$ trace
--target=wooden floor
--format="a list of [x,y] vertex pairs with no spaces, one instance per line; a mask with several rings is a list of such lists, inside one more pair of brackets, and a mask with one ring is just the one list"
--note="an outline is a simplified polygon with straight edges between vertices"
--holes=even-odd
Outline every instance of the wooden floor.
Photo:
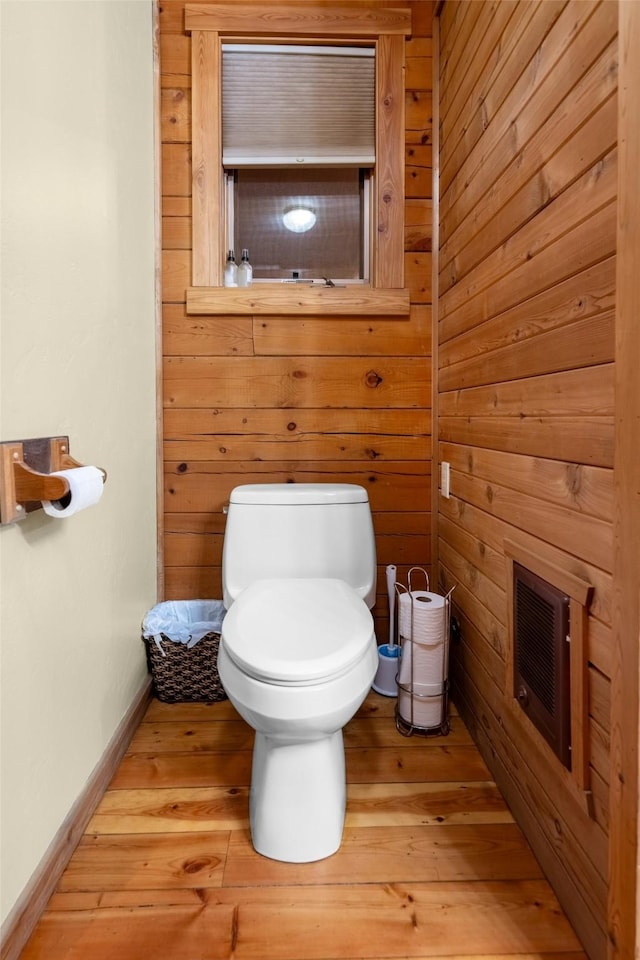
[[431,739],[401,736],[395,729],[392,700],[372,693],[345,731],[348,783],[348,809],[342,849],[333,857],[311,864],[287,864],[262,858],[252,850],[247,820],[252,733],[227,702],[210,705],[166,705],[154,700],[23,955],[21,960],[219,960],[314,960],[370,958],[501,957],[587,960],[579,944],[461,721],[454,715],[450,736]]

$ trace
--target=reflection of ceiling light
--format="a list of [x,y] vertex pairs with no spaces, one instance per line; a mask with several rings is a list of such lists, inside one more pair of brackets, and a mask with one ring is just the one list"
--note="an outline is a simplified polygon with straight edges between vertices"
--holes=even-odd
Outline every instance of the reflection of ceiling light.
[[315,224],[317,219],[315,214],[312,209],[301,207],[296,207],[287,209],[283,216],[283,222],[285,227],[289,230],[296,233],[302,233],[311,229]]

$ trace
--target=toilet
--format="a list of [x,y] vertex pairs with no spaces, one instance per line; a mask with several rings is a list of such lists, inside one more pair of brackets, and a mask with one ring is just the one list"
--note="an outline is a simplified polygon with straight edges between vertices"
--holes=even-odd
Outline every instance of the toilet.
[[232,704],[255,732],[250,799],[251,836],[255,850],[266,857],[287,862],[310,862],[335,854],[341,843],[346,803],[345,763],[342,728],[351,719],[369,692],[379,661],[371,609],[375,601],[376,555],[371,513],[366,489],[353,484],[260,484],[235,487],[228,508],[222,563],[223,599],[227,613],[223,622],[218,661],[219,678]]

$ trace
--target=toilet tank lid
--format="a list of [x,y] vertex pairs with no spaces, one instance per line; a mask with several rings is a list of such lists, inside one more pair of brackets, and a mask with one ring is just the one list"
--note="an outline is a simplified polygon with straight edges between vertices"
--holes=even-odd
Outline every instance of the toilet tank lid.
[[364,488],[355,484],[309,483],[251,484],[237,486],[231,491],[230,503],[262,505],[272,504],[281,505],[338,504],[368,502],[368,494]]

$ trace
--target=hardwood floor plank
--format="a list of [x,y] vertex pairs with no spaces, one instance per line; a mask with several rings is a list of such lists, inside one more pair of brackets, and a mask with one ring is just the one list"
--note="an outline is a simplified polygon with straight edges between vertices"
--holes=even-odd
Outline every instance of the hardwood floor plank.
[[425,749],[441,747],[456,747],[460,745],[472,745],[473,742],[466,728],[459,718],[452,719],[450,734],[443,736],[423,737],[416,735],[406,737],[397,730],[394,718],[386,717],[356,718],[345,726],[343,733],[345,748],[383,748],[402,744],[403,749]]
[[421,783],[348,784],[346,824],[351,827],[374,826],[420,825],[443,823],[510,823],[513,817],[501,798],[494,783],[442,783],[427,782]]
[[[198,752],[234,751],[252,749],[254,732],[243,720],[199,720],[195,722],[190,720],[162,721],[154,723],[143,722],[136,732],[127,751],[128,755],[138,753],[170,753],[188,750]],[[405,748],[423,749],[472,743],[469,733],[458,717],[452,721],[450,734],[445,737],[404,737],[396,728],[393,717],[374,717],[353,719],[343,730],[345,747],[387,747],[400,744]]]
[[[405,782],[419,782],[428,777],[437,782],[452,780],[490,780],[490,774],[475,748],[471,746],[451,747],[440,745],[431,739],[429,752],[414,749],[421,738],[411,738],[411,747],[403,737],[396,746],[372,750],[364,748],[348,748],[345,752],[348,783],[379,782],[392,782],[400,778]],[[240,751],[236,753],[227,752],[167,753],[142,753],[125,756],[110,785],[110,789],[224,786],[250,786],[252,751]]]
[[259,856],[253,848],[247,831],[232,832],[224,875],[224,887],[238,886],[349,883],[356,875],[362,883],[481,880],[516,880],[540,878],[542,873],[516,824],[471,825],[402,827],[387,825],[379,827],[346,827],[341,847],[334,856],[315,863],[299,864],[283,863]]
[[111,782],[110,789],[152,788],[212,786],[249,786],[251,776],[252,750],[233,752],[200,753],[194,754],[184,752],[151,754],[147,753],[138,753],[124,757],[119,768]]
[[248,788],[203,787],[199,788],[120,790],[107,792],[98,807],[88,826],[88,833],[104,834],[181,833],[239,829],[248,823]]
[[[245,827],[248,822],[248,787],[205,787],[150,788],[107,791],[88,826],[88,834],[125,834],[194,833],[217,830],[230,830]],[[406,825],[451,821],[504,822],[511,818],[493,783],[441,783],[432,779],[428,782],[348,784],[346,823],[351,826]]]
[[456,884],[367,885],[248,889],[246,901],[237,888],[229,891],[239,905],[235,956],[240,960],[290,960],[294,958],[328,956],[348,960],[388,953],[408,957],[449,952],[462,953],[472,941],[476,950],[496,953],[535,950],[579,949],[579,945],[547,885],[540,881]]
[[[416,737],[401,741],[400,747],[374,750],[363,749],[345,749],[348,782],[366,781],[371,782],[400,780],[404,782],[430,780],[434,781],[481,780],[491,780],[491,775],[474,746],[445,746],[434,740]],[[425,745],[423,749],[418,749],[421,742]],[[405,744],[411,744],[411,748],[405,749]]]
[[99,909],[150,907],[199,906],[206,902],[206,891],[193,888],[173,888],[169,889],[143,890],[86,891],[55,892],[48,905],[48,913],[80,912],[90,913]]
[[100,835],[85,836],[74,853],[59,885],[59,891],[76,891],[132,889],[158,889],[218,887],[222,885],[224,868],[229,844],[229,831],[221,831],[203,834],[133,835],[118,836]]
[[116,955],[124,960],[156,955],[173,960],[215,960],[232,955],[237,960],[354,960],[395,956],[408,958],[465,955],[471,943],[479,955],[578,953],[581,948],[547,883],[541,880],[483,881],[450,883],[368,884],[203,889],[198,892],[199,906],[155,906],[153,898],[144,897],[145,906],[136,906],[136,892],[127,893],[128,906],[102,908],[76,912],[48,911],[21,960],[41,960],[55,955],[66,960],[111,960]]
[[20,960],[50,960],[54,957],[65,960],[140,960],[144,957],[172,960],[224,960],[232,955],[235,910],[233,905],[209,905],[205,911],[201,904],[187,907],[146,907],[139,909],[109,909],[86,913],[46,913],[22,955]]
[[253,730],[243,720],[209,721],[181,721],[154,723],[142,722],[132,740],[127,753],[151,753],[185,751],[232,751],[252,749],[254,736]]
[[184,721],[193,723],[200,721],[233,720],[240,720],[239,715],[228,699],[212,703],[187,702],[181,703],[165,703],[153,697],[150,703],[144,720],[150,723]]
[[84,838],[73,857],[58,888],[62,892],[129,889],[146,890],[215,887],[224,886],[248,886],[270,884],[288,884],[347,883],[356,875],[363,882],[490,879],[532,879],[542,875],[516,824],[502,824],[390,827],[346,828],[341,849],[335,856],[313,864],[285,864],[262,857],[254,852],[247,829],[230,834],[224,831],[189,835],[184,834],[123,836],[96,835]]

